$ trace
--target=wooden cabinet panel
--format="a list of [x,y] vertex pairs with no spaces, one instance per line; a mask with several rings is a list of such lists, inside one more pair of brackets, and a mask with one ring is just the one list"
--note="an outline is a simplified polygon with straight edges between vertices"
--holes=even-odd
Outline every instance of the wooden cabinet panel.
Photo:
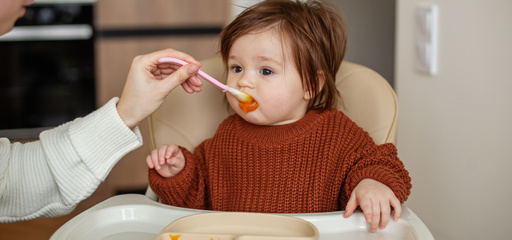
[[96,18],[96,27],[100,29],[109,28],[151,27],[164,27],[198,25],[204,26],[219,25],[224,26],[227,22],[231,12],[231,1],[227,0],[98,0],[97,4]]

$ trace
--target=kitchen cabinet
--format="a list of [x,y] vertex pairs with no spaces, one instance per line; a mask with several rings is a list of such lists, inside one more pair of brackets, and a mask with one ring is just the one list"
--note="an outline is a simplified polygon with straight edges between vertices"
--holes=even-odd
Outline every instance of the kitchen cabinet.
[[95,24],[98,29],[118,28],[150,27],[191,26],[213,26],[224,25],[229,19],[231,11],[231,1],[227,0],[99,0],[96,4],[97,7],[95,13],[97,17]]
[[[97,38],[95,47],[97,76],[97,103],[100,107],[113,97],[120,96],[132,61],[135,56],[148,53],[166,48],[172,48],[189,54],[199,60],[214,56],[218,50],[218,39],[220,30],[230,20],[231,1],[227,0],[116,0],[99,0],[95,7],[95,27]],[[147,185],[147,169],[145,158],[149,152],[147,122],[145,121],[139,125],[145,142],[143,146],[127,155],[115,166],[106,180],[106,184],[116,192],[128,192],[145,189]],[[179,86],[175,91],[183,91]]]

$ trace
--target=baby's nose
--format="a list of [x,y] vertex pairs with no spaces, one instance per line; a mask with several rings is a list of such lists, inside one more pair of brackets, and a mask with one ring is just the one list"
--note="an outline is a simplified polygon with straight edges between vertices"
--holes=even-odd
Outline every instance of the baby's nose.
[[246,75],[245,75],[238,81],[238,85],[242,88],[245,87],[249,88],[253,88],[254,86],[254,84],[250,77]]

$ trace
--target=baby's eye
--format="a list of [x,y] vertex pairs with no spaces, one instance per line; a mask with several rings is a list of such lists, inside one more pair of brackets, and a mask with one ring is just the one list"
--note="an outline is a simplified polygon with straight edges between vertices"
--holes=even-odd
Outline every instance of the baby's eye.
[[242,70],[243,69],[239,66],[235,66],[231,67],[231,68],[234,73],[240,73]]
[[259,71],[261,72],[260,73],[263,75],[269,75],[273,73],[272,70],[268,69],[263,69]]

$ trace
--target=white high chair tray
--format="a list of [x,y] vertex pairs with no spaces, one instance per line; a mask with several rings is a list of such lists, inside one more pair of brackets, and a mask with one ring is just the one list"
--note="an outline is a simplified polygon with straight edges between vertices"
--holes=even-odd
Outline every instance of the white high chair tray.
[[[112,197],[81,213],[63,225],[52,235],[51,240],[70,239],[90,239],[113,240],[117,239],[128,240],[134,239],[141,240],[152,240],[156,238],[159,232],[172,222],[184,216],[213,211],[198,210],[175,207],[156,202],[143,195],[135,194],[127,194]],[[357,240],[362,239],[382,240],[386,239],[401,240],[434,240],[433,236],[421,220],[406,206],[402,206],[402,215],[398,222],[391,220],[385,229],[379,229],[376,233],[371,233],[362,213],[358,211],[348,218],[344,218],[342,211],[337,212],[306,214],[283,214],[289,216],[297,217],[313,223],[319,232],[320,240],[351,239]]]

